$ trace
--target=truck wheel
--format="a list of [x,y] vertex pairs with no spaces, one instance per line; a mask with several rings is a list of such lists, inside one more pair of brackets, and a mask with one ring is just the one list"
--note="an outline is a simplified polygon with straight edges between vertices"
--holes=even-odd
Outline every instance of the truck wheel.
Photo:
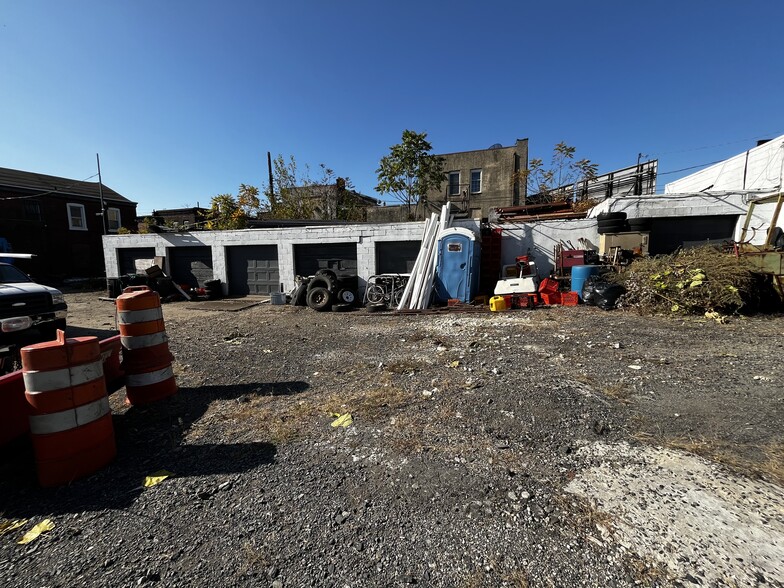
[[356,299],[354,292],[349,289],[340,289],[337,294],[337,299],[339,303],[349,304],[353,304]]
[[327,289],[319,286],[317,286],[308,290],[307,299],[307,304],[311,309],[322,312],[328,309],[332,304],[332,295]]

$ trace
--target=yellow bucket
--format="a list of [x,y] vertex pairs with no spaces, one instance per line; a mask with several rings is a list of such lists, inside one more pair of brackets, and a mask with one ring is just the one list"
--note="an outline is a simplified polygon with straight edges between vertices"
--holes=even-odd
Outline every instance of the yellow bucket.
[[504,297],[500,296],[493,296],[490,300],[490,311],[501,311],[506,310],[506,305]]

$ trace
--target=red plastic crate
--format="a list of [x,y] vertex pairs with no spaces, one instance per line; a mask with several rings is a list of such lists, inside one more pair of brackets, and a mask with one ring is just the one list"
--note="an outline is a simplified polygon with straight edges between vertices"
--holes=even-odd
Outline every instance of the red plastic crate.
[[557,280],[550,278],[544,278],[540,283],[538,290],[541,293],[553,294],[557,293],[559,288],[559,284]]
[[561,293],[557,292],[551,293],[542,292],[540,295],[542,299],[544,304],[549,305],[556,305],[561,304]]
[[561,295],[561,303],[565,306],[577,306],[579,303],[579,297],[577,292],[562,292]]

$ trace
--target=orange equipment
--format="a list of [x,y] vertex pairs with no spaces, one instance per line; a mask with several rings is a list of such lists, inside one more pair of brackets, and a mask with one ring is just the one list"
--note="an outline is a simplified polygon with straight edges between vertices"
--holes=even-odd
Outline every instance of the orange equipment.
[[66,339],[63,330],[57,330],[57,340],[28,346],[21,349],[22,373],[25,386],[25,397],[30,407],[29,422],[39,481],[42,486],[54,486],[67,484],[76,479],[91,474],[111,462],[116,454],[115,439],[102,365],[100,346],[97,337],[83,337]]
[[126,376],[126,393],[128,402],[132,405],[148,404],[177,393],[177,387],[171,364],[173,357],[169,350],[162,313],[159,294],[145,286],[133,286],[125,289],[116,301],[123,356],[122,368]]

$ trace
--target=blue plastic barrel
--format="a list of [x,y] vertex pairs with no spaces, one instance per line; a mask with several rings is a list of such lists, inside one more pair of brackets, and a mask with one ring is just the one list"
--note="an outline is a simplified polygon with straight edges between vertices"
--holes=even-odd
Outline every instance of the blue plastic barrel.
[[597,265],[586,265],[584,266],[573,266],[571,273],[571,291],[576,292],[582,301],[582,291],[584,283],[589,276],[597,274],[601,266]]

